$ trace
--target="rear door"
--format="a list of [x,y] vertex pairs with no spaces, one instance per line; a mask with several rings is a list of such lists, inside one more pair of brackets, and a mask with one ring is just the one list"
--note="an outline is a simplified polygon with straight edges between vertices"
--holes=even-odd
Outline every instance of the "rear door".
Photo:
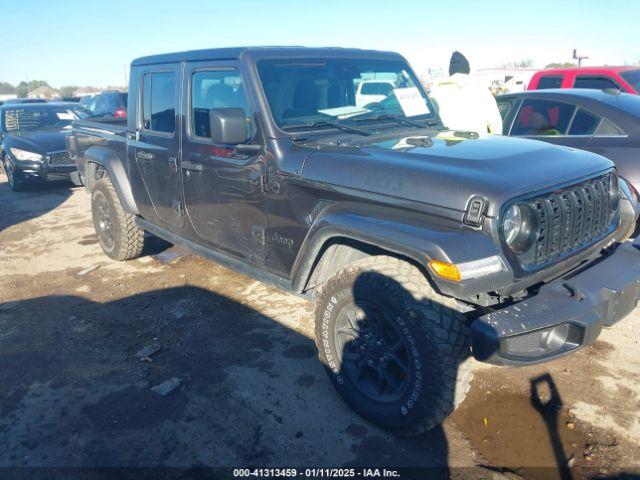
[[262,134],[256,126],[255,111],[247,98],[238,62],[216,62],[187,63],[184,83],[188,85],[188,92],[183,101],[185,116],[182,171],[184,199],[187,215],[197,242],[205,244],[253,264],[263,264],[266,226],[265,195],[262,186],[262,180],[265,173],[264,155],[260,154],[248,155],[237,153],[231,145],[213,144],[210,133],[209,112],[215,108],[240,108],[244,110],[247,123],[247,143],[263,143]]
[[135,193],[141,213],[144,217],[174,231],[182,229],[184,210],[181,201],[180,175],[178,167],[180,154],[180,138],[179,119],[176,114],[178,110],[181,81],[181,71],[179,63],[154,67],[142,71],[140,79],[140,89],[134,159],[135,166],[142,181],[134,183],[139,191]]

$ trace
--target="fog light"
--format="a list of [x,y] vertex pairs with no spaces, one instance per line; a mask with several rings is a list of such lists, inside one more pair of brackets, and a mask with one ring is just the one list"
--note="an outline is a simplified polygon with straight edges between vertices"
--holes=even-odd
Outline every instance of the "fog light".
[[499,352],[502,357],[509,359],[532,361],[549,357],[572,350],[580,346],[582,342],[582,327],[566,323],[547,328],[533,331],[505,338],[500,341]]

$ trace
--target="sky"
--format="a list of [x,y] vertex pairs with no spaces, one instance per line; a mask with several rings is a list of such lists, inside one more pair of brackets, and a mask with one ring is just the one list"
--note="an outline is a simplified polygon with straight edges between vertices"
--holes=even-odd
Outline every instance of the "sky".
[[572,49],[577,48],[591,57],[584,65],[636,63],[640,61],[640,43],[637,27],[640,16],[640,0],[475,1],[469,0],[321,0],[317,1],[275,0],[200,0],[196,1],[142,0],[0,0],[0,80],[16,84],[25,78],[46,80],[54,87],[69,85],[102,87],[124,85],[129,63],[138,56],[175,51],[232,46],[270,45],[330,46],[393,50],[404,54],[419,75],[430,69],[447,69],[451,52],[458,49],[469,59],[472,69],[498,67],[507,62],[529,59],[540,68],[551,62],[571,61]]

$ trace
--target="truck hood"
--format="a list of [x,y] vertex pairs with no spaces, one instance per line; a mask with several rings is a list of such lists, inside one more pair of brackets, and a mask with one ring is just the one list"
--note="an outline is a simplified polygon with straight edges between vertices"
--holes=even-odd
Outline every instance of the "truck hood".
[[67,129],[62,130],[40,130],[18,133],[11,133],[5,136],[5,142],[8,147],[12,147],[40,153],[48,153],[66,150],[65,139],[71,131]]
[[503,203],[515,197],[578,181],[582,178],[598,174],[613,168],[613,163],[605,158],[590,152],[552,145],[544,142],[499,136],[475,138],[462,138],[453,132],[441,132],[436,135],[408,135],[389,137],[357,138],[358,145],[343,142],[319,149],[309,155],[302,170],[303,177],[309,180],[386,195],[462,211],[466,210],[468,200],[475,195],[483,196],[489,202],[487,216],[497,216]]

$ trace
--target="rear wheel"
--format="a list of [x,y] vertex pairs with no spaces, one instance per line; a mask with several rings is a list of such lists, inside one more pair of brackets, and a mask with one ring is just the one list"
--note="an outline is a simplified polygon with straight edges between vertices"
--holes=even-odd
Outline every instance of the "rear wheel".
[[101,247],[108,256],[116,260],[129,260],[139,257],[142,252],[144,244],[144,232],[134,223],[134,216],[125,212],[121,205],[116,192],[111,182],[107,177],[96,182],[92,194],[92,215],[94,225]]
[[431,287],[422,273],[412,265],[394,257],[376,256],[361,260],[336,273],[319,291],[316,306],[316,341],[320,357],[332,382],[345,401],[362,417],[384,428],[403,434],[418,434],[441,423],[464,399],[472,378],[468,330],[463,315],[453,309],[451,300],[439,296]]

